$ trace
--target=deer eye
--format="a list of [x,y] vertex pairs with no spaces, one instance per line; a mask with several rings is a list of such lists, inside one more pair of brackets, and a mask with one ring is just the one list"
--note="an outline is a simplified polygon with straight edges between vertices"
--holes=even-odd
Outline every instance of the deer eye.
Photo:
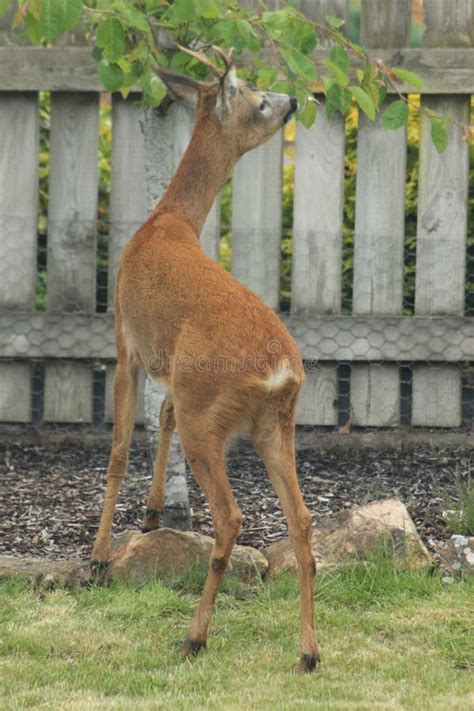
[[263,99],[259,107],[259,110],[262,111],[269,105],[268,101],[265,99]]

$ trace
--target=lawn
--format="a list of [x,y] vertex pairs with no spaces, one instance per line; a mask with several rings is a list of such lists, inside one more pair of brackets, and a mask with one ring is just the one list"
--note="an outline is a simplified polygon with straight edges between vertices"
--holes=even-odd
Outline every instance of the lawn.
[[301,678],[294,673],[298,652],[298,587],[295,579],[283,576],[267,586],[258,585],[251,590],[229,576],[220,595],[208,648],[192,661],[181,662],[179,652],[202,580],[202,571],[195,570],[185,577],[149,583],[137,589],[125,585],[69,591],[42,591],[12,580],[0,582],[0,709],[123,710],[277,709],[398,709],[470,711],[474,708],[474,646],[472,634],[474,585],[465,581],[447,585],[427,572],[396,572],[388,561],[380,559],[317,577],[316,610],[323,660],[315,674]]

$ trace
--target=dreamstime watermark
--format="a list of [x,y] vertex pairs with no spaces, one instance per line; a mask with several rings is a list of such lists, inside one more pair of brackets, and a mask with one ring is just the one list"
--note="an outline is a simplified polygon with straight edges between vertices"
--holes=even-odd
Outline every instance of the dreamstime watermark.
[[271,371],[275,371],[284,364],[286,369],[298,372],[301,367],[301,358],[297,356],[284,354],[281,342],[275,339],[267,341],[265,352],[242,353],[242,355],[221,354],[217,353],[212,355],[196,354],[187,354],[167,356],[164,351],[160,350],[146,361],[146,368],[151,375],[161,377],[178,372],[186,374],[243,374],[248,373],[266,375]]

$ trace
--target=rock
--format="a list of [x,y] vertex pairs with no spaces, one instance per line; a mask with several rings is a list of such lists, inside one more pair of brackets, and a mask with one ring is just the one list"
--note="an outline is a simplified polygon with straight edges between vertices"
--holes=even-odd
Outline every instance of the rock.
[[89,568],[88,563],[80,560],[62,560],[54,561],[47,558],[31,558],[8,556],[0,556],[0,577],[31,578],[38,586],[52,589],[58,586],[65,587],[73,587],[86,584],[89,574]]
[[450,576],[454,578],[460,578],[472,575],[474,574],[474,536],[468,537],[460,535],[452,535],[450,539],[441,543],[437,546],[437,550],[439,557],[440,568],[444,571],[445,576]]
[[[342,511],[329,518],[321,520],[320,524],[312,531],[312,547],[318,570],[325,570],[355,559],[362,560],[367,558],[367,554],[375,553],[380,545],[381,538],[385,541],[388,553],[400,562],[414,567],[429,564],[431,560],[430,554],[422,542],[404,504],[398,499],[387,499]],[[269,563],[268,575],[272,576],[281,571],[298,569],[290,540],[287,538],[267,547],[264,551]]]
[[[197,561],[208,566],[214,542],[212,538],[193,532],[186,532],[165,528],[161,528],[144,534],[134,531],[125,532],[113,539],[110,570],[110,576],[114,579],[141,581],[157,574],[186,570],[193,566]],[[236,545],[234,549],[227,569],[242,579],[248,581],[265,574],[268,566],[266,558],[258,551],[250,547]]]

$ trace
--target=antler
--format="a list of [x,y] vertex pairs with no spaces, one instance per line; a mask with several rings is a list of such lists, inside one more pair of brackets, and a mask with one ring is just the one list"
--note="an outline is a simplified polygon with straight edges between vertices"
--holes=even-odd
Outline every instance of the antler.
[[227,53],[221,48],[213,44],[212,48],[215,54],[216,54],[221,58],[224,63],[226,67],[226,71],[229,71],[232,65],[233,59],[233,53],[234,49],[232,46]]
[[176,44],[176,48],[182,52],[194,58],[209,68],[212,73],[221,80],[225,75],[227,70],[224,72],[217,67],[206,55],[202,52],[191,50],[179,44]]

